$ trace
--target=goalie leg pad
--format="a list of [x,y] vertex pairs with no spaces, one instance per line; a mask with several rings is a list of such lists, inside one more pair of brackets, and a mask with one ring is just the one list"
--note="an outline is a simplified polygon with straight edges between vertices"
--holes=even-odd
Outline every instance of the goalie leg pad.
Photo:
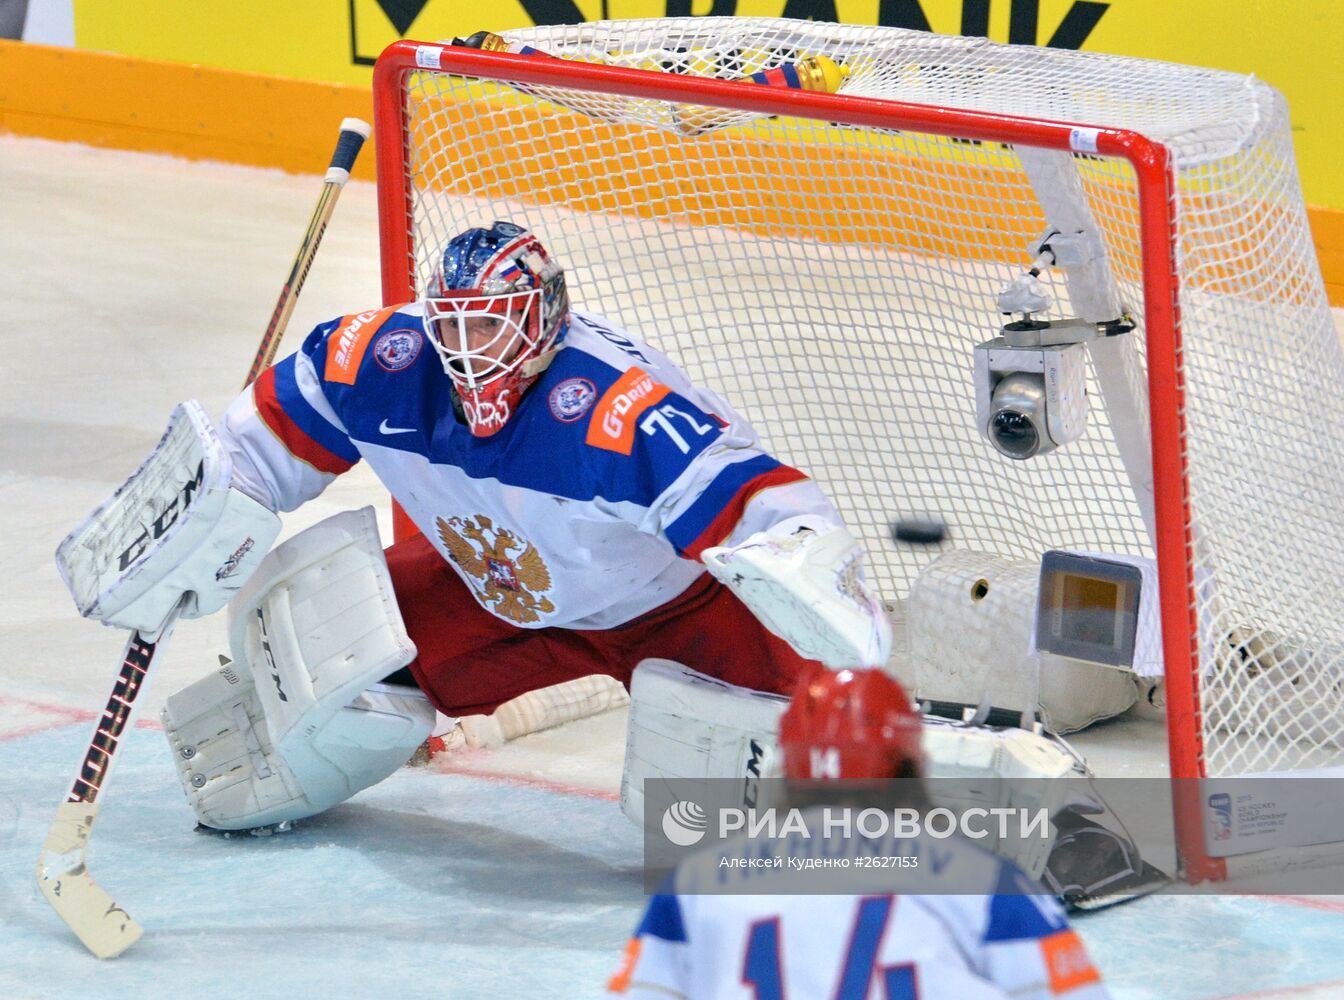
[[[287,809],[310,816],[382,778],[407,760],[432,727],[435,712],[417,691],[411,703],[369,702],[369,688],[416,656],[395,599],[372,508],[335,515],[287,541],[270,554],[230,607],[229,635],[235,663],[171,698],[163,716],[189,798],[206,825],[232,829],[272,822],[278,794],[272,785],[226,796],[228,805],[206,807],[204,791],[215,780],[214,798],[248,776],[236,773],[223,785],[217,780],[240,769],[255,774],[257,783],[279,774]],[[217,727],[218,755],[188,767],[204,746],[212,725]]]
[[302,752],[311,737],[336,712],[369,686],[412,662],[416,653],[399,611],[372,507],[333,516],[286,541],[267,557],[257,573],[229,607],[229,639],[234,661],[250,665],[274,743],[288,756]]
[[621,808],[633,822],[643,825],[644,782],[651,779],[741,779],[745,800],[752,796],[759,780],[772,774],[777,754],[778,721],[789,699],[726,683],[669,660],[649,659],[640,662],[632,675],[625,760],[621,789]]
[[314,735],[300,771],[293,770],[271,741],[257,687],[244,665],[228,665],[170,697],[161,716],[180,780],[199,822],[210,828],[236,831],[309,817],[341,802],[385,778],[406,762],[430,733],[436,713],[421,691],[378,684],[341,709]]
[[1079,784],[1062,779],[1083,777],[1083,766],[1058,740],[1017,728],[1000,729],[925,718],[921,737],[930,792],[937,805],[952,808],[1007,808],[1030,816],[1043,809],[1051,818],[1047,837],[1001,837],[989,826],[986,838],[977,841],[981,846],[1018,865],[1033,879],[1040,879],[1055,843],[1056,829],[1052,818],[1069,806],[1080,805],[1091,809],[1097,805],[1091,799],[1075,800]]

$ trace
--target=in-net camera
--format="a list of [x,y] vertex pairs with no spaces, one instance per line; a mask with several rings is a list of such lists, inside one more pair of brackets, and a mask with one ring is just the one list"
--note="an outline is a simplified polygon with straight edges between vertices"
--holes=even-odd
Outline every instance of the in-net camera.
[[[1039,267],[1035,266],[1008,286],[999,297],[999,311],[1022,317],[1005,324],[999,337],[975,347],[975,373],[978,428],[1002,455],[1019,461],[1045,454],[1079,438],[1086,428],[1088,408],[1086,385],[1088,361],[1086,342],[1100,338],[1126,333],[1134,328],[1128,316],[1102,323],[1077,319],[1039,320],[1031,314],[1050,308],[1050,299],[1037,279]],[[1045,243],[1038,265],[1053,254]]]

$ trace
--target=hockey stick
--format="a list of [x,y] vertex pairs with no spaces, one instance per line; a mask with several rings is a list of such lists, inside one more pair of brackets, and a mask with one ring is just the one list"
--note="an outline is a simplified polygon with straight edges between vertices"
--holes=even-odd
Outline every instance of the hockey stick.
[[36,873],[40,890],[51,906],[97,958],[110,958],[119,954],[140,938],[143,929],[90,877],[85,861],[86,846],[99,808],[97,798],[108,776],[122,736],[130,722],[136,698],[142,690],[153,659],[169,637],[187,597],[183,596],[153,639],[138,631],[130,633],[115,686],[96,727],[70,795],[59,807],[37,863]]
[[294,306],[342,189],[348,180],[355,161],[371,130],[368,124],[357,118],[346,118],[341,123],[340,136],[325,178],[321,194],[277,302],[267,329],[261,340],[244,385],[250,385],[273,361]]
[[[39,888],[49,904],[97,958],[110,958],[120,954],[142,936],[142,928],[90,877],[84,856],[99,807],[97,799],[107,780],[121,739],[131,720],[137,696],[142,692],[154,659],[166,643],[188,598],[184,595],[154,635],[131,631],[115,685],[84,756],[78,776],[66,801],[61,804],[38,859],[36,873]],[[352,118],[344,120],[319,201],[245,382],[245,389],[272,361],[339,194],[371,129],[365,122]]]

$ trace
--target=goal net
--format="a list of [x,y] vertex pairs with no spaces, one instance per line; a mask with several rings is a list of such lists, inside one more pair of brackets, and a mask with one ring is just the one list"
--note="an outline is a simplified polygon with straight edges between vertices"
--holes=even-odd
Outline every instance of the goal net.
[[[1158,562],[1173,776],[1191,778],[1332,766],[1344,758],[1344,604],[1334,570],[1344,563],[1344,366],[1305,218],[1284,100],[1262,81],[1233,74],[1146,61],[891,29],[769,19],[712,17],[595,23],[506,32],[508,41],[561,59],[404,42],[388,50],[375,73],[385,298],[390,302],[415,298],[451,234],[499,218],[529,223],[566,268],[574,304],[608,316],[660,348],[748,415],[773,453],[816,478],[869,550],[869,575],[885,600],[898,601],[937,551],[893,544],[890,524],[901,515],[939,515],[950,527],[947,545],[1028,560],[1055,548],[1149,556]],[[1137,328],[1089,349],[1089,424],[1082,438],[1035,460],[1012,461],[995,452],[977,428],[973,347],[999,332],[998,292],[1033,263],[1035,243],[1048,231],[1091,233],[1081,256],[1041,275],[1055,303],[1048,315],[1102,322],[1128,314]],[[820,55],[848,70],[836,95],[737,82]]]

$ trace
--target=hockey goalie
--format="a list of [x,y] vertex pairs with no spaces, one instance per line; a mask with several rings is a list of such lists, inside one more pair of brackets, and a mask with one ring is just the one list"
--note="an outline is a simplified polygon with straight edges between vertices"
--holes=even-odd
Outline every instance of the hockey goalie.
[[[599,316],[571,308],[562,269],[532,231],[505,221],[461,233],[446,244],[430,287],[418,302],[338,318],[315,328],[298,351],[266,371],[212,427],[196,406],[170,437],[179,451],[215,454],[216,502],[183,512],[211,550],[193,555],[184,543],[134,567],[134,581],[70,579],[72,590],[105,595],[80,610],[116,624],[153,629],[185,592],[199,596],[188,612],[207,613],[227,601],[232,662],[168,698],[162,718],[186,795],[202,826],[239,831],[292,822],[328,809],[396,771],[428,736],[436,717],[486,713],[525,692],[599,672],[629,685],[640,661],[664,661],[634,693],[624,796],[626,811],[638,816],[641,781],[647,776],[734,777],[749,762],[754,738],[773,731],[787,696],[807,669],[886,664],[891,643],[888,621],[864,582],[861,551],[816,483],[764,451],[754,430],[723,398],[695,384],[658,350]],[[275,536],[275,513],[300,507],[362,458],[421,530],[384,551],[371,509],[339,513],[258,558]],[[163,456],[156,451],[125,494],[153,493]]]

